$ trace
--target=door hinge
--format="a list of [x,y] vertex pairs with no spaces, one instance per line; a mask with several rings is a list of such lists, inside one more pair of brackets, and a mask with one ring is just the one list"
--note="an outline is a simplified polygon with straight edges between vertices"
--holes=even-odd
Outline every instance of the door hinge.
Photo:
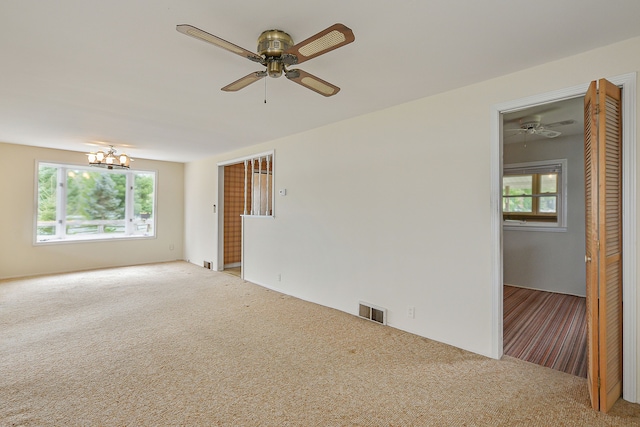
[[600,111],[600,107],[599,104],[596,104],[595,107],[595,114],[598,115]]
[[596,243],[597,250],[600,250],[600,240],[597,240]]
[[602,378],[598,377],[597,382],[597,387],[600,388],[601,386],[601,379]]

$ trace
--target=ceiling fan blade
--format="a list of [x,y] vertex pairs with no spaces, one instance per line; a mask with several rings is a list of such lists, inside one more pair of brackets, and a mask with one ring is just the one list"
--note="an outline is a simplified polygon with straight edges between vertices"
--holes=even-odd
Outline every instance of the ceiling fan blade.
[[575,123],[575,120],[572,119],[568,120],[560,121],[544,125],[545,128],[561,126],[573,124]]
[[561,133],[561,132],[543,129],[540,129],[535,132],[535,133],[546,137],[549,138],[554,138],[562,134]]
[[244,88],[249,85],[263,78],[268,74],[265,70],[260,72],[254,72],[237,80],[230,84],[220,89],[229,92],[234,92]]
[[288,79],[297,83],[326,97],[334,95],[340,91],[340,88],[313,75],[302,70],[296,69],[291,70],[287,70],[285,74]]
[[299,64],[313,58],[350,43],[354,41],[355,37],[351,29],[342,24],[337,23],[326,29],[287,49],[283,54],[295,55],[298,61],[292,62]]
[[233,53],[244,57],[256,62],[263,64],[265,63],[263,57],[238,46],[200,29],[187,24],[181,24],[176,26],[176,30],[184,34],[209,43],[224,49]]

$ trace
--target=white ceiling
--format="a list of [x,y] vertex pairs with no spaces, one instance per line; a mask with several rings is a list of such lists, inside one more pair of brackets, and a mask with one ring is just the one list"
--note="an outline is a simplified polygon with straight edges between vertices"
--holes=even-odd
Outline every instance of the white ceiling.
[[[214,0],[0,0],[0,141],[80,151],[91,150],[91,144],[112,144],[136,157],[163,160],[190,161],[285,136],[516,71],[640,35],[640,0],[607,0],[608,18],[602,19],[602,0],[460,0],[364,0],[309,2],[277,0],[218,1]],[[264,30],[276,28],[286,31],[298,42],[337,22],[345,24],[354,31],[356,42],[302,64],[301,68],[342,88],[340,93],[328,99],[284,79],[267,79],[267,105],[263,81],[235,93],[221,92],[220,88],[261,67],[217,47],[177,33],[175,26],[186,22],[254,52],[257,37]]]

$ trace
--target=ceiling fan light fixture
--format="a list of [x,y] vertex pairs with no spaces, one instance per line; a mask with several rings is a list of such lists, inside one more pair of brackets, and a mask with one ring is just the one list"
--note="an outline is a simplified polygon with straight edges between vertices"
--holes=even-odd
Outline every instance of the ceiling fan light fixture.
[[267,72],[270,77],[272,77],[276,78],[281,76],[283,71],[283,66],[282,62],[276,60],[272,60],[267,62]]

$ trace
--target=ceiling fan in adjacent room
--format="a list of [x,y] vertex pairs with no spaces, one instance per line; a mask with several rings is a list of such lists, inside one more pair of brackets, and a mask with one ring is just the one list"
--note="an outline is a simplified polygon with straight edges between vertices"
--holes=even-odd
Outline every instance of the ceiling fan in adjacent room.
[[223,91],[237,91],[267,76],[274,77],[280,77],[283,73],[288,79],[320,94],[328,97],[336,94],[340,88],[300,69],[289,69],[289,67],[306,61],[350,43],[356,40],[352,30],[342,24],[337,23],[295,45],[290,35],[280,30],[269,30],[262,32],[257,41],[258,43],[257,53],[252,52],[188,24],[177,25],[176,28],[179,32],[212,44],[233,53],[265,66],[264,70],[251,73],[222,88]]
[[560,136],[562,132],[548,129],[551,128],[569,125],[575,123],[575,120],[566,120],[545,124],[541,123],[541,115],[534,115],[521,118],[517,120],[519,127],[515,128],[505,128],[504,132],[515,132],[508,136],[519,134],[532,135],[538,135],[550,138],[554,138]]

